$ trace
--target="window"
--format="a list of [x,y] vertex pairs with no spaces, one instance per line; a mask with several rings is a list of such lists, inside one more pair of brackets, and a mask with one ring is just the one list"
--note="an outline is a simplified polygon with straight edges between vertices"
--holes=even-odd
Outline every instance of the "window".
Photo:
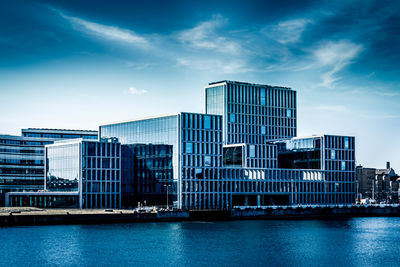
[[265,88],[261,88],[260,95],[260,101],[261,103],[259,104],[263,105],[266,105],[265,90]]
[[186,151],[184,152],[189,153],[193,153],[193,144],[191,143],[186,143]]
[[347,162],[343,161],[341,163],[341,170],[344,171],[346,170],[346,163]]
[[206,129],[210,129],[211,127],[211,117],[209,116],[204,116],[204,128]]
[[334,160],[335,158],[335,153],[336,155],[335,150],[331,150],[331,159]]
[[235,114],[230,114],[230,121],[231,123],[235,123],[236,119],[235,121]]
[[205,156],[204,159],[204,166],[207,167],[211,167],[211,156]]
[[345,149],[349,149],[349,139],[347,136],[344,141],[344,145]]
[[292,113],[290,109],[287,109],[287,117],[290,118],[292,117]]
[[249,157],[250,157],[254,158],[255,156],[255,145],[250,145],[249,148]]
[[261,126],[261,134],[266,134],[266,127],[265,126]]

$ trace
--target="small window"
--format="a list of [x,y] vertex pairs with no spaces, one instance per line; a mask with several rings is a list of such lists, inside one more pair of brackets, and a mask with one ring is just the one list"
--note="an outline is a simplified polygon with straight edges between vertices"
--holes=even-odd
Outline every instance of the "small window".
[[255,156],[255,145],[250,145],[249,148],[249,157],[254,158]]
[[287,109],[287,117],[290,118],[292,117],[292,113],[290,109]]
[[207,167],[211,167],[211,156],[205,156],[204,159],[204,166]]
[[349,139],[347,136],[344,141],[344,145],[345,149],[349,149]]
[[341,163],[341,170],[344,171],[346,170],[346,163],[347,162],[343,161]]
[[266,134],[266,127],[265,126],[261,126],[261,134]]
[[235,123],[236,122],[235,118],[235,114],[230,114],[230,121],[231,123]]
[[205,116],[204,119],[204,128],[206,129],[210,129],[211,127],[211,117],[209,116]]
[[186,151],[184,152],[189,153],[193,153],[193,144],[191,143],[186,143]]
[[335,153],[336,155],[335,150],[331,150],[331,159],[334,160],[335,158]]

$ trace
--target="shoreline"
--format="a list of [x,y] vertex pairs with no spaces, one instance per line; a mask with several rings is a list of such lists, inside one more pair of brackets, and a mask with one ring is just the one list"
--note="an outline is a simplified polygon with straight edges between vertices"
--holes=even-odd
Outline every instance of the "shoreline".
[[320,207],[311,206],[301,207],[267,207],[261,208],[257,207],[237,208],[230,210],[201,210],[179,211],[138,212],[133,210],[75,209],[43,209],[26,207],[18,208],[0,208],[0,227],[11,226],[48,225],[85,224],[124,223],[165,222],[204,221],[213,221],[250,220],[259,219],[263,220],[318,219],[340,218],[363,217],[400,217],[400,206],[358,206],[330,207],[326,206]]

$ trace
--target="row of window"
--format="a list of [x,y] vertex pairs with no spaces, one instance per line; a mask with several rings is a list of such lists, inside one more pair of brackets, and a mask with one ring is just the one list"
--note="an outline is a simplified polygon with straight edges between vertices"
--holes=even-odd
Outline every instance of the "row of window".
[[208,142],[206,143],[215,142],[221,142],[222,144],[222,132],[220,131],[211,131],[193,130],[183,130],[183,134],[184,140],[200,142]]
[[0,148],[0,153],[4,152],[7,153],[24,154],[43,154],[44,152],[44,150],[42,149],[34,149],[18,148],[12,149],[14,148]]
[[44,165],[44,161],[42,160],[28,160],[14,159],[0,158],[0,164],[13,165],[22,165],[39,166],[43,166]]
[[119,168],[120,164],[120,158],[114,158],[100,157],[102,158],[96,157],[83,157],[82,166],[84,168],[91,168],[106,169],[113,168],[111,169]]
[[202,129],[209,129],[220,130],[222,127],[222,118],[221,116],[209,115],[200,114],[182,113],[182,122],[183,128]]
[[23,136],[26,137],[48,138],[61,139],[68,139],[79,138],[92,139],[96,139],[99,137],[96,135],[86,135],[68,134],[60,134],[42,133],[23,133]]
[[296,105],[296,92],[291,90],[281,88],[265,87],[256,86],[252,85],[238,84],[234,84],[228,83],[227,92],[227,98],[229,102],[244,103],[256,105],[264,105],[284,107],[290,106],[295,107]]

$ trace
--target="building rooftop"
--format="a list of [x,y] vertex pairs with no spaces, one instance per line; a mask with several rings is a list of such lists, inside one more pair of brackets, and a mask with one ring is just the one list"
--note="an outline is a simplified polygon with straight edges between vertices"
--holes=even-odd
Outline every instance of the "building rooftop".
[[259,84],[243,82],[236,81],[222,80],[223,81],[218,81],[209,83],[209,85],[213,85],[222,83],[226,83],[242,85],[254,86],[261,87],[277,88],[279,89],[292,90],[292,89],[288,87],[276,86],[269,85],[263,84]]
[[99,132],[96,130],[89,130],[71,129],[61,129],[43,128],[26,128],[28,129],[24,129],[20,130],[24,133],[25,132],[36,132],[34,133],[41,132],[45,133],[50,132],[65,132],[69,133],[74,132],[82,132],[90,134],[96,134]]

